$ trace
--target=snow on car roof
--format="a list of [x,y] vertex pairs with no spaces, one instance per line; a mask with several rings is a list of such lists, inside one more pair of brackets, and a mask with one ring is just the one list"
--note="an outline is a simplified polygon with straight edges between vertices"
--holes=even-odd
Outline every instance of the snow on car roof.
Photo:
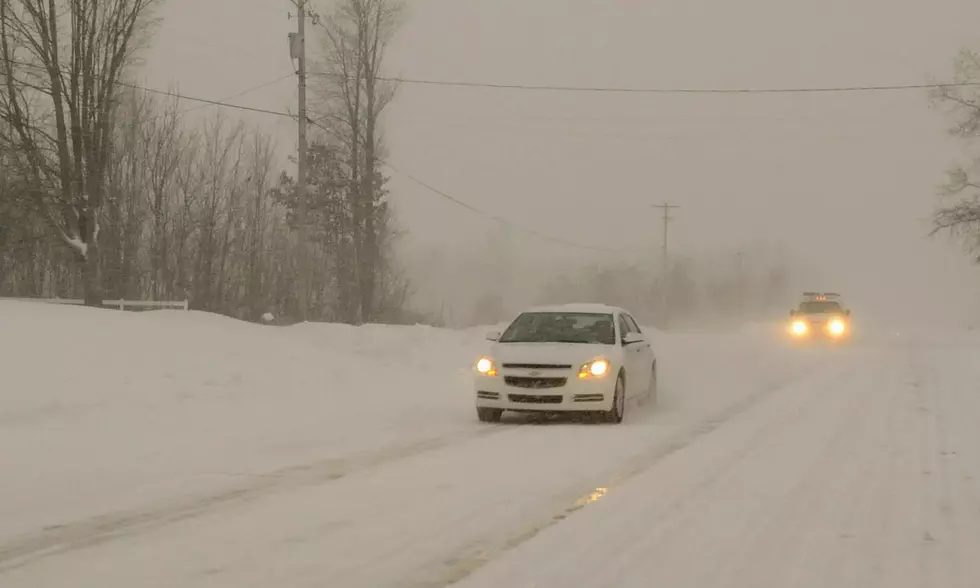
[[550,305],[540,306],[529,308],[524,312],[559,312],[582,313],[605,313],[628,312],[621,308],[603,304],[595,303],[567,303],[569,304]]

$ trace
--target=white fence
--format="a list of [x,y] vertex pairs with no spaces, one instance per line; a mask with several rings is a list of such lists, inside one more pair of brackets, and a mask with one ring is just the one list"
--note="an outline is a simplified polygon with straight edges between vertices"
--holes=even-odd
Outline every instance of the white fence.
[[[157,301],[135,300],[103,300],[102,306],[113,307],[121,310],[141,308],[148,309],[152,308],[159,309],[180,309],[186,311],[189,309],[189,300],[177,301]],[[42,298],[1,298],[5,300],[11,300],[31,302],[38,302],[51,304],[84,305],[84,300],[78,299]]]

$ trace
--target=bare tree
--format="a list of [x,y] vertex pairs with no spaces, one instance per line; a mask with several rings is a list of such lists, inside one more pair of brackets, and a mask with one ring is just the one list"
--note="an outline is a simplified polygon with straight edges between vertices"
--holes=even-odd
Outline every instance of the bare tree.
[[[980,157],[965,165],[955,165],[947,173],[947,179],[938,191],[942,203],[933,216],[933,228],[930,234],[934,235],[940,232],[947,232],[962,241],[968,253],[972,255],[975,262],[980,263],[980,180],[977,176],[980,171]],[[971,51],[962,51],[954,61],[954,82],[968,85],[939,87],[932,92],[933,103],[944,110],[954,121],[948,132],[954,137],[971,140],[980,136],[980,92],[975,87],[980,81],[980,56]]]
[[267,309],[263,276],[267,274],[270,263],[262,254],[266,240],[266,219],[269,215],[269,210],[264,201],[269,193],[269,183],[273,174],[272,165],[272,144],[269,138],[255,132],[252,137],[250,170],[248,212],[246,225],[248,229],[247,242],[242,251],[247,260],[247,291],[245,297],[245,305],[251,320],[259,320]]
[[324,129],[348,149],[350,178],[348,196],[350,201],[355,280],[360,322],[374,321],[378,295],[378,278],[382,266],[380,243],[383,229],[378,226],[386,218],[383,185],[378,163],[383,149],[379,122],[381,114],[393,97],[395,86],[383,79],[381,70],[387,48],[399,25],[403,3],[399,0],[342,0],[324,21],[324,74],[320,92],[326,113],[322,118]]
[[[294,288],[296,238],[291,232],[290,202],[281,195],[290,184],[271,185],[279,172],[271,139],[217,115],[197,130],[181,115],[179,98],[154,99],[122,81],[154,0],[0,0],[0,158],[0,249],[0,288],[15,295],[74,296],[83,289],[87,304],[100,304],[108,288],[117,297],[189,298],[193,307],[258,321],[269,310],[286,322],[297,297]],[[340,70],[346,73],[327,100],[334,118],[322,126],[334,132],[314,152],[311,181],[315,194],[316,242],[311,252],[323,271],[313,285],[321,318],[329,320],[413,320],[403,313],[409,285],[393,260],[385,256],[395,235],[390,225],[384,184],[377,162],[384,149],[378,120],[394,89],[379,78],[384,49],[395,27],[391,0],[346,0],[336,12]]]
[[153,221],[151,246],[153,297],[162,298],[168,294],[168,286],[171,282],[171,268],[168,262],[169,234],[169,225],[172,219],[172,203],[178,170],[181,163],[182,152],[188,143],[188,137],[180,125],[180,118],[178,109],[179,101],[175,99],[166,104],[163,112],[151,118],[143,128],[143,135],[147,150],[148,188],[146,195]]
[[[297,244],[290,232],[289,203],[278,197],[272,183],[278,173],[275,148],[269,136],[229,120],[220,112],[202,125],[183,118],[178,97],[155,98],[142,91],[124,91],[114,111],[113,144],[106,170],[100,234],[100,263],[105,286],[115,297],[189,298],[193,307],[258,321],[271,310],[284,323],[295,302],[293,255]],[[0,170],[0,291],[9,296],[74,296],[79,272],[70,263],[74,250],[59,244],[33,207],[26,207],[21,173],[26,166],[1,165]],[[347,177],[340,150],[323,150],[323,157],[315,156],[311,179],[317,196],[312,212],[325,220],[315,251],[325,265],[336,263],[331,254],[337,235],[324,231],[338,224]],[[326,307],[334,303],[328,271],[322,275],[320,303]],[[11,142],[0,143],[0,164],[22,156]],[[0,120],[0,136],[7,128]]]
[[86,305],[101,305],[103,295],[99,272],[99,225],[113,140],[113,119],[122,77],[137,48],[154,0],[1,0],[0,5],[0,65],[4,77],[0,94],[0,116],[11,128],[11,137],[19,153],[17,163],[26,181],[27,190],[56,236],[71,249],[82,271]]
[[108,166],[103,211],[104,220],[100,224],[100,261],[103,288],[111,298],[131,299],[139,296],[137,283],[141,273],[140,261],[143,230],[148,217],[148,206],[142,197],[150,181],[147,174],[149,156],[144,127],[155,113],[153,99],[145,93],[136,91],[122,92],[120,103],[115,112],[114,154]]

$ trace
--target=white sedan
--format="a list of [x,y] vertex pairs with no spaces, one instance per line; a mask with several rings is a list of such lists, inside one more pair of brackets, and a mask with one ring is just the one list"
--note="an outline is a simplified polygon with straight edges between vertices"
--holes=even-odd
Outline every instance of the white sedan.
[[502,333],[490,333],[487,338],[495,342],[488,355],[480,358],[475,365],[474,384],[478,419],[485,422],[498,422],[505,410],[524,412],[599,412],[607,422],[621,423],[629,401],[644,402],[655,399],[657,376],[656,358],[650,342],[627,310],[611,306],[574,304],[530,309],[520,314]]

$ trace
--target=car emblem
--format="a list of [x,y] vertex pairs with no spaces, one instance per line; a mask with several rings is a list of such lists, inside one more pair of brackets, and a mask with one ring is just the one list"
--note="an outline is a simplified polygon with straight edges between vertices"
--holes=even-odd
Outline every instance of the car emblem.
[[531,376],[537,376],[541,374],[541,372],[537,370],[533,370],[528,374]]

